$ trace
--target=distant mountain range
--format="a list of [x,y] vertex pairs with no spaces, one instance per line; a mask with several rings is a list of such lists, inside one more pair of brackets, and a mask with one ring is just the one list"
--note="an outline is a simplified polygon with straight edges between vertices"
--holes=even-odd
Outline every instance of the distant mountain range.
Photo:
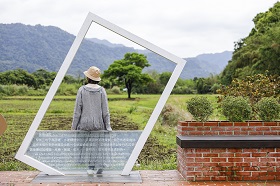
[[[50,71],[58,71],[74,40],[75,36],[64,31],[57,27],[51,26],[45,26],[39,25],[33,26],[18,23],[14,24],[0,24],[0,72],[20,68],[33,72],[41,68]],[[138,50],[131,47],[127,47],[121,44],[113,44],[106,40],[100,40],[96,38],[86,38],[82,43],[68,71],[68,74],[76,76],[82,75],[82,72],[92,65],[98,66],[102,70],[106,70],[110,64],[117,60],[122,59],[125,53],[132,52],[142,53],[147,56],[147,58],[151,66],[144,71],[152,71],[154,70],[160,73],[168,71],[173,71],[175,64],[156,54],[147,50]],[[195,77],[207,77],[211,74],[219,74],[225,67],[232,56],[232,51],[226,51],[221,53],[207,54],[203,54],[190,58],[185,58],[187,61],[186,65],[180,77],[184,79],[191,79]]]

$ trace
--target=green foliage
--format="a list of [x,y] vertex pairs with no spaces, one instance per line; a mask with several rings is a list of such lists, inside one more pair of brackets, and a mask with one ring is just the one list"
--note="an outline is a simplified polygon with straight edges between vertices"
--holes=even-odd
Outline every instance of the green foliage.
[[[49,72],[43,69],[40,69],[32,73],[19,69],[0,73],[0,80],[2,80],[1,85],[8,85],[15,86],[17,85],[22,86],[26,86],[26,88],[20,91],[15,91],[12,94],[12,90],[7,94],[2,90],[0,91],[3,95],[45,95],[52,83],[57,74],[56,72]],[[171,76],[171,72],[164,72],[161,74],[159,74],[155,71],[146,74],[142,74],[140,81],[138,74],[136,79],[133,79],[133,93],[150,94],[160,94],[164,89]],[[69,75],[66,75],[63,80],[58,90],[57,95],[75,95],[77,90],[83,83],[86,79],[75,78]],[[179,78],[176,83],[172,91],[173,94],[192,94],[196,93],[196,82],[190,79],[186,80]],[[123,81],[118,77],[114,79],[112,76],[102,76],[102,80],[100,83],[100,85],[109,90],[112,86],[112,92],[117,94],[122,93],[114,88],[121,84],[123,87]],[[203,80],[203,81],[207,82],[208,89],[214,82],[214,86],[217,82],[216,77],[210,77]],[[31,85],[26,81],[32,77],[34,81]],[[210,91],[213,93],[216,93],[212,86]],[[11,84],[12,82],[17,84]],[[10,78],[9,80],[6,78]],[[110,90],[107,91],[111,92]]]
[[236,97],[230,96],[226,96],[221,103],[222,112],[229,120],[230,121],[235,121],[233,122],[248,120],[251,118],[252,110],[248,99],[240,96]]
[[248,97],[252,106],[260,100],[261,98],[266,97],[275,97],[279,96],[280,92],[280,76],[274,76],[266,74],[255,74],[257,75],[248,76],[244,79],[234,79],[230,85],[219,90],[218,93],[219,93],[225,96],[235,96],[235,97],[239,96]]
[[192,89],[184,86],[180,87],[181,86],[175,86],[173,90],[172,91],[173,94],[194,94],[195,90]]
[[206,78],[194,78],[195,86],[197,93],[202,94],[212,93],[216,93],[217,88],[220,86],[220,80],[219,76],[217,76],[211,75],[210,77]]
[[103,75],[104,77],[109,79],[116,80],[121,84],[125,84],[126,89],[127,87],[128,98],[131,98],[131,94],[133,86],[143,85],[151,81],[153,81],[149,75],[147,74],[142,74],[142,70],[146,67],[150,66],[150,65],[147,60],[145,55],[136,53],[126,53],[123,59],[121,60],[117,60],[112,63],[107,70],[105,70]]
[[185,120],[185,116],[183,110],[180,109],[175,106],[174,106],[170,104],[166,104],[161,112],[160,117],[160,121],[162,125],[175,126],[177,126],[178,122],[178,121],[182,121]]
[[0,94],[2,95],[9,96],[22,95],[26,95],[29,90],[29,88],[25,85],[0,85]]
[[[40,69],[32,73],[36,78],[37,82],[37,86],[38,88],[42,88],[42,87],[51,85],[56,76],[56,73],[54,72],[49,72],[43,69]],[[67,75],[66,78],[67,80]]]
[[[53,81],[56,76],[56,72],[49,72],[43,69],[39,69],[31,74],[25,71],[18,69],[20,70],[13,70],[0,73],[0,78],[4,77],[8,74],[12,75],[10,81],[6,81],[0,82],[4,85],[7,84],[4,91],[3,85],[0,89],[0,94],[9,96],[14,95],[25,95],[36,96],[45,95],[51,85]],[[156,94],[161,94],[166,85],[162,83],[167,83],[172,73],[165,73],[159,74],[155,71],[149,74],[148,78],[145,73],[142,80],[145,80],[145,77],[150,80],[145,83],[140,83],[141,86],[134,86],[133,93]],[[76,95],[77,89],[81,86],[84,79],[76,78],[66,74],[56,94],[59,95]],[[174,89],[172,91],[173,94],[192,94],[196,92],[195,87],[195,82],[192,80],[184,80],[179,78],[175,85]],[[102,82],[101,80],[100,85],[108,89],[109,94],[111,92],[115,94],[121,94],[121,90],[115,86],[111,89],[110,88],[112,85],[117,84],[115,79],[110,81],[110,78],[102,77]],[[34,77],[35,82],[34,86],[29,86],[22,80],[29,79],[24,77],[30,77],[28,76]],[[11,82],[18,82],[17,84],[11,84]],[[18,76],[18,72],[25,72],[20,74]],[[22,78],[18,81],[16,77]],[[154,81],[150,81],[152,79]]]
[[280,73],[279,59],[280,53],[280,2],[276,2],[274,6],[264,13],[260,13],[254,17],[254,22],[255,26],[247,37],[235,43],[235,49],[233,54],[232,59],[228,64],[222,73],[221,79],[223,84],[228,85],[231,83],[234,78],[244,79],[247,76],[251,76],[255,74],[265,73],[268,69],[270,75],[279,75]]
[[168,82],[172,74],[171,72],[164,72],[160,74],[159,79],[160,84],[165,86]]
[[133,105],[128,109],[128,113],[131,114],[136,111],[137,111],[138,106],[137,105]]
[[[35,169],[34,168],[27,165],[28,164],[23,164],[22,162],[16,161],[17,162],[13,161],[6,161],[4,160],[3,164],[0,164],[0,171],[24,171],[28,170],[33,171],[37,170]],[[13,185],[12,183],[11,186]]]
[[[145,86],[139,86],[134,89],[136,93],[153,94],[157,94],[162,93],[171,76],[172,73],[168,72],[164,72],[160,74],[154,71],[150,72],[149,73],[150,77],[155,81],[150,82]],[[195,84],[193,80],[184,80],[180,78],[179,78],[176,83],[172,91],[172,94],[192,94],[196,92],[195,88]]]
[[162,87],[163,85],[161,84],[159,79],[160,75],[157,71],[150,71],[148,72],[149,76],[155,81],[148,82],[146,86],[139,86],[136,88],[136,92],[139,93],[140,93],[157,94],[162,93]]
[[28,96],[45,96],[47,93],[48,89],[47,88],[45,89],[40,89],[34,90],[36,89],[29,88],[28,92],[26,92],[28,93],[23,95]]
[[[22,95],[45,95],[49,86],[51,85],[53,81],[56,76],[56,72],[49,72],[42,69],[38,70],[31,74],[24,70],[20,69],[15,69],[17,70],[12,70],[0,73],[0,83],[1,81],[0,90],[0,94],[5,96]],[[73,77],[69,75],[66,75],[63,80],[57,92],[58,95],[76,95],[77,89],[79,88],[81,80]]]
[[[100,81],[99,85],[104,87],[106,89],[110,89],[111,88],[113,84],[109,79],[105,78],[102,77],[102,75],[101,75],[102,81]],[[114,89],[114,86],[113,87]]]
[[121,91],[119,87],[118,86],[114,86],[111,90],[112,93],[115,94],[121,94]]
[[195,82],[192,80],[184,80],[180,78],[179,78],[176,83],[172,91],[173,94],[194,94],[196,92],[195,87]]
[[37,82],[34,76],[35,75],[30,74],[26,71],[22,69],[15,69],[17,70],[12,70],[0,73],[0,81],[2,85],[14,85],[12,84],[19,85],[24,85],[31,86],[35,88],[37,87]]
[[173,170],[177,169],[177,159],[176,154],[172,154],[171,156],[166,158],[154,160],[149,160],[141,161],[141,163],[136,164],[136,168],[135,166],[134,170]]
[[[41,69],[38,70],[32,73],[30,73],[22,69],[14,69],[16,70],[11,70],[3,72],[0,73],[0,81],[2,85],[25,85],[29,87],[32,87],[36,89],[40,88],[44,88],[51,85],[57,74],[56,72],[49,72],[45,70]],[[71,84],[80,83],[80,79],[77,79],[69,75],[66,75],[63,80],[64,83]]]
[[77,93],[77,91],[80,85],[78,84],[73,84],[61,83],[56,93],[56,95],[65,95],[63,96],[76,95]]
[[197,93],[202,94],[208,93],[211,92],[211,85],[207,82],[205,78],[200,78],[196,81],[196,85]]
[[215,94],[219,92],[217,92],[220,88],[221,90],[221,84],[215,83],[214,83],[211,88],[211,92]]
[[213,107],[211,103],[207,98],[207,97],[196,96],[187,101],[187,110],[191,113],[195,120],[200,121],[207,121],[209,117],[210,117],[213,112]]
[[264,121],[272,121],[276,119],[279,119],[280,117],[279,112],[280,114],[280,104],[279,104],[277,99],[272,97],[263,97],[256,105],[258,114],[260,118]]

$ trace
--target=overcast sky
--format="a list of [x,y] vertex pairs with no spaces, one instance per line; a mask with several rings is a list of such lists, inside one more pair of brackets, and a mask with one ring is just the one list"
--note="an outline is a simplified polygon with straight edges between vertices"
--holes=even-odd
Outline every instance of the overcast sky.
[[[131,0],[0,0],[0,23],[20,23],[32,25],[40,24],[46,26],[56,26],[76,36],[80,28],[88,13],[91,12],[110,22],[115,24],[152,43],[180,57],[193,57],[199,54],[206,53],[216,53],[228,50],[233,50],[234,42],[247,36],[254,25],[252,21],[257,13],[264,12],[271,8],[278,0],[137,0],[139,1]],[[131,44],[124,39],[120,39],[121,37],[99,26],[92,25],[86,37],[104,39],[114,43]],[[135,45],[130,45],[136,47]]]

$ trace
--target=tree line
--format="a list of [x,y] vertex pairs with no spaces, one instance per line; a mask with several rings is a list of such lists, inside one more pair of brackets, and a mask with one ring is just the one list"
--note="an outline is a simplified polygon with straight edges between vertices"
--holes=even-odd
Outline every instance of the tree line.
[[[53,81],[57,74],[56,72],[50,72],[43,69],[40,69],[32,73],[30,73],[23,69],[17,69],[15,70],[11,70],[3,72],[0,73],[0,85],[26,85],[29,87],[36,89],[44,88],[51,85]],[[73,83],[77,83],[81,82],[81,80],[72,76],[68,75],[66,75],[63,80],[64,83],[69,83],[67,84]]]
[[[145,55],[136,53],[126,53],[123,59],[115,61],[110,65],[108,69],[104,71],[100,85],[109,90],[118,87],[120,91],[126,91],[129,99],[132,94],[160,94],[162,93],[172,74],[171,72],[158,73],[155,71],[150,71],[143,74],[142,70],[149,65]],[[32,73],[30,73],[22,69],[16,69],[3,72],[0,73],[0,85],[24,85],[34,90],[48,89],[52,83],[57,74],[56,72],[50,72],[43,69],[40,69]],[[219,78],[216,76],[211,76],[208,78],[183,79],[179,78],[172,92],[174,94],[192,94],[199,93],[197,94],[215,93],[219,86]],[[63,86],[74,84],[78,87],[85,83],[85,78],[75,77],[70,75],[66,75],[63,80]],[[59,90],[63,95],[63,90]]]

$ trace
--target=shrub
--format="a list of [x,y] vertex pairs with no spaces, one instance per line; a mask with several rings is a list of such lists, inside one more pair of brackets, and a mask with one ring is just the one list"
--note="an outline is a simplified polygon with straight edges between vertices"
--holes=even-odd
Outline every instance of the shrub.
[[29,90],[27,85],[20,85],[22,86],[18,86],[18,89],[17,94],[20,95],[26,95],[28,91]]
[[132,106],[128,109],[128,113],[131,114],[136,111],[137,111],[137,107],[138,106],[134,105]]
[[207,121],[209,117],[210,117],[213,112],[213,107],[211,103],[207,98],[208,97],[200,97],[196,96],[187,101],[187,110],[191,113],[195,120],[202,121]]
[[111,89],[112,93],[117,94],[121,94],[120,88],[116,86],[115,86]]
[[26,85],[0,85],[0,94],[3,96],[16,96],[21,95],[19,96],[27,95],[29,91],[31,88]]
[[32,88],[30,88],[27,93],[28,96],[45,96],[47,94],[47,90],[41,89],[36,89],[36,90]]
[[249,99],[240,96],[236,97],[230,96],[226,96],[221,103],[222,112],[229,120],[230,121],[235,121],[233,122],[240,121],[248,120],[251,118],[252,110],[251,106],[250,105]]
[[270,97],[263,97],[256,105],[256,109],[259,116],[263,121],[272,121],[280,118],[279,116],[280,110],[280,105],[277,100],[276,98]]
[[5,94],[5,89],[3,85],[0,85],[0,92],[1,94]]
[[13,96],[17,95],[18,90],[18,86],[16,85],[6,85],[4,89],[5,90],[5,94],[8,96]]
[[175,126],[177,126],[178,122],[178,121],[183,120],[185,119],[184,114],[184,112],[176,107],[170,104],[166,104],[163,109],[160,115],[160,121],[162,125]]
[[26,95],[29,89],[27,85],[1,85],[0,88],[0,93],[1,95],[10,96],[22,95]]
[[56,95],[64,95],[66,96],[71,95],[75,95],[77,94],[77,90],[76,86],[77,88],[76,84],[73,84],[61,83],[56,93]]
[[217,92],[217,90],[221,89],[221,85],[216,83],[213,85],[212,85],[211,89],[212,93],[216,94]]
[[261,98],[266,97],[275,97],[280,94],[280,76],[274,76],[266,74],[269,73],[267,72],[264,74],[258,74],[250,76],[248,76],[243,79],[233,79],[230,86],[224,87],[223,87],[219,90],[217,90],[217,93],[221,94],[224,96],[235,96],[235,97],[239,96],[248,97],[251,103],[251,105],[253,105],[258,102]]
[[176,87],[172,90],[173,95],[174,94],[193,94],[194,92],[194,90],[190,88],[183,86],[182,87],[180,86]]

